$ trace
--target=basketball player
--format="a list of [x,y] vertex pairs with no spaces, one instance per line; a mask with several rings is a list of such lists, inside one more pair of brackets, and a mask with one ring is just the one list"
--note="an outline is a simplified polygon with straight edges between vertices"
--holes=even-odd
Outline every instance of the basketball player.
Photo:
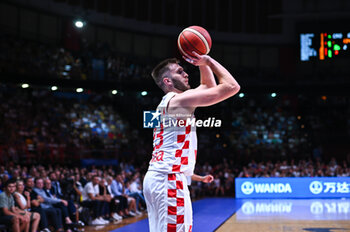
[[[239,90],[240,86],[229,72],[220,64],[208,55],[199,55],[194,52],[193,56],[183,57],[188,62],[199,67],[200,73],[200,84],[196,89],[191,89],[188,80],[188,75],[180,65],[177,59],[167,59],[158,64],[152,72],[152,76],[156,83],[165,93],[165,94],[157,108],[161,121],[160,126],[154,130],[153,139],[153,152],[149,167],[144,179],[144,194],[147,206],[150,232],[185,232],[192,231],[192,207],[188,189],[186,176],[192,176],[195,164],[197,153],[197,139],[195,127],[193,126],[180,123],[181,120],[194,119],[194,112],[197,107],[211,106],[224,100],[236,94]],[[218,77],[218,85],[215,81],[214,74]],[[168,122],[166,126],[164,122]]]

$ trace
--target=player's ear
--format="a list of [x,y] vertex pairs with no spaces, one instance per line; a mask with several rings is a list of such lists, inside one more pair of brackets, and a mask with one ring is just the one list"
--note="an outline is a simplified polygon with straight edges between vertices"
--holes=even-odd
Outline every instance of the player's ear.
[[163,80],[162,80],[165,86],[168,86],[172,84],[171,79],[167,77],[164,77]]

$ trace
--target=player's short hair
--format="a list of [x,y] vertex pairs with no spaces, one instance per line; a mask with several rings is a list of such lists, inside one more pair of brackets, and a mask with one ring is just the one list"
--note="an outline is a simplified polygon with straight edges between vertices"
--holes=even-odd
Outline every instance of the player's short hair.
[[168,58],[170,59],[166,59],[161,62],[153,69],[151,74],[156,84],[163,90],[164,90],[164,85],[163,81],[164,75],[169,69],[169,65],[172,64],[178,64],[179,62],[180,61],[176,58]]

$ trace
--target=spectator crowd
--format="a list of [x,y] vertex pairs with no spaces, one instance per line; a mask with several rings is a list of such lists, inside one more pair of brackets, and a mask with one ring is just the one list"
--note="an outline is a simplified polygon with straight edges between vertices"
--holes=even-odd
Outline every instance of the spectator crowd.
[[[145,58],[141,58],[114,51],[112,46],[106,42],[97,42],[93,44],[88,44],[84,38],[80,42],[81,45],[79,49],[70,50],[64,47],[35,41],[26,40],[8,36],[2,36],[0,39],[0,72],[11,74],[33,76],[45,78],[52,78],[82,80],[119,81],[133,81],[146,80],[151,72],[150,57]],[[236,64],[235,73],[242,77],[247,78],[253,81],[278,81],[283,80],[287,81],[291,78],[301,81],[310,80],[317,82],[332,81],[338,81],[343,82],[347,81],[348,71],[345,66],[325,65],[327,66],[318,65],[307,71],[300,65],[294,70],[297,74],[280,70],[276,68],[269,68],[259,67],[259,69]]]
[[[142,128],[142,110],[151,110],[155,108],[159,99],[153,96],[138,97],[134,96],[120,96],[116,98],[95,93],[78,95],[70,92],[58,91],[54,92],[41,88],[20,89],[16,86],[2,84],[0,88],[0,120],[0,162],[6,162],[10,160],[17,162],[35,162],[39,159],[46,162],[77,162],[82,158],[90,157],[109,158],[117,158],[126,157],[138,160],[138,165],[144,163],[149,157],[144,155],[151,151],[152,141],[151,131]],[[210,153],[214,153],[221,159],[225,157],[233,160],[238,163],[246,164],[253,159],[257,161],[320,158],[334,156],[338,157],[347,155],[347,139],[350,135],[350,99],[346,97],[336,97],[324,100],[313,97],[308,99],[302,96],[282,96],[275,98],[262,98],[258,96],[252,96],[245,98],[237,98],[207,110],[199,109],[195,116],[200,119],[205,119],[213,116],[222,120],[222,126],[218,128],[197,129],[199,141],[198,148],[204,161],[215,162]],[[130,144],[139,144],[139,146],[130,146]],[[228,114],[226,108],[232,109]]]
[[96,98],[91,101],[80,101],[74,98],[58,97],[45,90],[34,90],[33,92],[19,91],[7,87],[4,89],[0,90],[0,112],[3,112],[0,117],[0,124],[2,128],[0,131],[1,142],[0,143],[0,162],[6,162],[10,159],[16,162],[23,161],[34,162],[38,159],[50,162],[66,162],[66,157],[70,157],[70,160],[76,162],[84,152],[90,151],[109,150],[114,156],[122,144],[126,144],[133,136],[129,131],[129,123],[122,119],[119,113],[114,109],[110,103],[104,103],[104,100]]
[[138,170],[130,166],[131,169],[116,170],[110,167],[99,169],[91,166],[89,169],[76,167],[72,168],[68,168],[61,166],[46,166],[36,165],[28,167],[10,163],[5,169],[4,165],[0,167],[0,205],[1,210],[0,217],[0,224],[5,224],[14,231],[76,231],[80,227],[86,224],[95,225],[103,225],[108,224],[113,221],[119,221],[127,217],[134,217],[142,214],[141,211],[145,210],[145,201],[142,192],[142,176]]
[[33,76],[45,78],[58,78],[63,79],[86,80],[123,81],[132,79],[138,80],[147,78],[152,69],[149,64],[141,62],[135,63],[135,59],[128,58],[127,56],[113,52],[109,45],[105,43],[98,43],[93,45],[83,44],[81,51],[72,52],[63,48],[31,41],[5,37],[0,38],[0,72],[20,75]]

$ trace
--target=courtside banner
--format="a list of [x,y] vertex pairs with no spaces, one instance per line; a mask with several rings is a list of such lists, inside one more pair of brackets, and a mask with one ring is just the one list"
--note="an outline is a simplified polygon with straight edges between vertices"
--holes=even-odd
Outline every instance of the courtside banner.
[[270,178],[236,178],[235,181],[236,198],[335,198],[350,197],[350,177],[299,177],[301,178],[294,177],[276,178],[272,177]]

